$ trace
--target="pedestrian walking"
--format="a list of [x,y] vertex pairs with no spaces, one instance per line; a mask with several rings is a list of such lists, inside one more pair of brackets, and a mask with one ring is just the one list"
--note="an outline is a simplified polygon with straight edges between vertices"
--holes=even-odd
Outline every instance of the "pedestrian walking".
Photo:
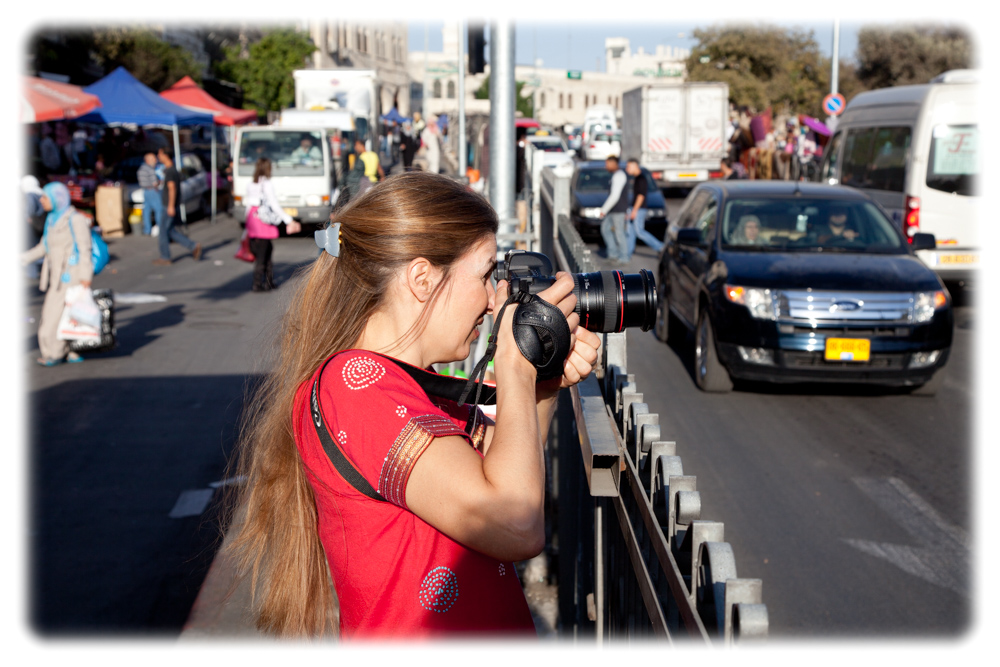
[[409,120],[404,121],[400,139],[400,152],[404,170],[407,171],[411,170],[414,157],[420,146],[419,134],[415,132],[413,125]]
[[356,160],[360,160],[364,166],[364,174],[371,183],[375,183],[379,180],[385,178],[385,173],[381,165],[378,154],[373,151],[367,150],[364,143],[360,139],[356,139],[354,148],[356,156]]
[[609,196],[602,205],[600,210],[603,217],[600,228],[600,232],[605,244],[607,259],[616,260],[621,264],[629,262],[625,214],[628,207],[628,199],[626,191],[627,178],[626,173],[619,168],[619,162],[617,157],[612,155],[605,160],[606,168],[612,175]]
[[165,209],[164,224],[158,236],[158,242],[160,257],[152,261],[156,265],[171,265],[170,242],[179,243],[190,251],[194,260],[200,260],[202,253],[202,246],[189,238],[176,227],[180,222],[181,186],[180,175],[175,165],[173,151],[168,148],[160,148],[158,154],[159,161],[163,163],[164,169],[162,200]]
[[166,172],[157,173],[157,168],[159,164],[156,153],[150,151],[144,154],[144,161],[137,171],[137,178],[139,186],[143,191],[142,227],[144,235],[151,235],[154,222],[162,230],[164,214],[161,189],[162,185],[161,175]]
[[52,182],[44,186],[40,202],[47,214],[41,241],[31,249],[21,254],[22,264],[26,266],[44,257],[39,280],[39,289],[45,293],[37,335],[40,356],[35,361],[40,365],[50,367],[66,362],[73,363],[84,361],[78,353],[69,351],[68,343],[57,336],[60,318],[65,307],[66,293],[69,288],[78,285],[89,288],[93,275],[91,247],[91,220],[77,211],[71,204],[69,188],[58,182]]
[[[504,635],[534,636],[534,625],[513,563],[537,555],[545,545],[545,442],[559,391],[587,378],[596,362],[599,337],[578,326],[572,277],[564,272],[538,297],[558,308],[575,337],[561,377],[538,382],[536,368],[521,355],[512,331],[514,303],[499,318],[494,364],[498,397],[495,422],[486,421],[478,407],[441,395],[440,376],[424,371],[433,364],[464,360],[478,337],[479,325],[508,298],[508,282],[492,287],[498,218],[487,200],[451,178],[415,171],[393,175],[338,212],[333,225],[316,234],[321,255],[306,269],[274,340],[279,349],[272,370],[250,402],[250,417],[241,430],[235,474],[246,475],[229,510],[236,519],[226,548],[241,578],[252,577],[256,626],[266,633],[290,638],[339,634],[345,639]],[[456,379],[451,388],[469,386]]]
[[633,178],[632,193],[632,203],[627,212],[628,234],[628,255],[630,259],[636,247],[637,239],[641,239],[646,245],[658,253],[664,244],[645,228],[645,221],[647,213],[648,191],[649,185],[636,158],[629,158],[626,163],[626,173]]
[[427,162],[427,171],[433,174],[440,174],[440,165],[441,147],[439,139],[438,128],[437,124],[431,118],[431,122],[427,123],[419,135],[424,149]]
[[301,225],[285,212],[279,203],[271,181],[271,161],[267,158],[259,158],[256,163],[252,182],[247,185],[245,200],[247,208],[246,229],[251,251],[255,257],[253,275],[252,291],[257,292],[269,291],[277,287],[273,279],[273,266],[272,261],[273,245],[272,240],[279,237],[278,224],[285,224],[287,233],[294,234],[301,230]]

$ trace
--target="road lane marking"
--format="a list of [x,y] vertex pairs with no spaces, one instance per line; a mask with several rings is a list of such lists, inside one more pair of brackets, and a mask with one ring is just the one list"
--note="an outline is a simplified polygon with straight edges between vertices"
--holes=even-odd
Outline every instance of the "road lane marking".
[[205,489],[187,490],[182,492],[168,516],[171,518],[181,518],[201,515],[205,510],[211,500],[214,493],[214,489]]
[[166,302],[167,298],[163,295],[147,293],[114,293],[114,301],[116,305],[128,304],[132,305],[150,303]]
[[918,542],[919,547],[856,539],[844,539],[847,543],[866,554],[885,560],[908,573],[931,583],[951,590],[965,597],[969,597],[970,559],[970,541],[966,531],[949,523],[932,507],[901,480],[892,477],[886,478],[853,478],[854,483],[888,515]]

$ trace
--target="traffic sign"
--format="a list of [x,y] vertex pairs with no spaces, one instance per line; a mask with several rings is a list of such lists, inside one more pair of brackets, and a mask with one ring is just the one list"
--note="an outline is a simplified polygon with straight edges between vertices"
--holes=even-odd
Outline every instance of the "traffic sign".
[[582,79],[582,71],[578,70],[567,70],[567,79],[575,79],[579,80]]
[[843,112],[846,105],[846,101],[843,95],[836,93],[831,93],[824,97],[822,104],[823,109],[829,116],[836,116]]

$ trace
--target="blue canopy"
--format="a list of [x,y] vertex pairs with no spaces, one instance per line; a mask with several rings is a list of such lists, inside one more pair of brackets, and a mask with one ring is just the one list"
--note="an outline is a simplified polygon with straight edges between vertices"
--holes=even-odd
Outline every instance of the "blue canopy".
[[395,106],[390,111],[382,116],[382,120],[387,121],[392,121],[397,123],[401,123],[407,121],[409,119],[401,115]]
[[139,81],[123,67],[119,67],[107,76],[89,86],[84,88],[85,92],[96,95],[101,101],[102,106],[87,114],[74,119],[78,122],[113,125],[124,124],[134,124],[140,126],[168,126],[209,125],[214,122],[212,114],[192,111],[169,101]]

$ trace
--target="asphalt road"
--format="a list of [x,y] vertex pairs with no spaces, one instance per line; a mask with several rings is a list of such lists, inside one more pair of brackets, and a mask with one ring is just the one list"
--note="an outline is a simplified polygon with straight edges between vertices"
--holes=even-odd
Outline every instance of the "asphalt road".
[[[131,235],[109,241],[111,263],[94,281],[94,288],[111,288],[117,295],[116,314],[119,348],[87,357],[85,363],[46,368],[36,367],[36,323],[42,300],[35,281],[26,282],[24,293],[28,314],[22,351],[28,395],[25,431],[28,443],[28,619],[30,628],[43,637],[149,635],[178,636],[220,541],[216,520],[227,456],[231,450],[245,391],[261,369],[260,354],[289,290],[251,293],[251,265],[234,259],[241,231],[234,219],[222,214],[214,225],[205,219],[188,225],[188,234],[206,248],[200,263],[178,245],[172,246],[174,265],[154,267],[156,239]],[[277,239],[274,255],[276,279],[287,280],[295,269],[315,257],[316,247],[308,237]]]
[[[772,638],[957,638],[970,628],[972,609],[971,541],[974,379],[971,359],[976,321],[970,293],[957,294],[955,338],[943,386],[936,397],[911,396],[904,390],[838,385],[740,385],[730,394],[709,394],[698,391],[693,376],[693,339],[667,345],[656,340],[652,332],[628,332],[628,364],[651,412],[659,413],[662,439],[675,441],[687,475],[697,475],[702,501],[702,518],[724,522],[726,540],[733,546],[739,577],[761,578]],[[640,243],[628,270],[655,269],[655,253]],[[681,202],[675,198],[667,201],[673,215]]]

